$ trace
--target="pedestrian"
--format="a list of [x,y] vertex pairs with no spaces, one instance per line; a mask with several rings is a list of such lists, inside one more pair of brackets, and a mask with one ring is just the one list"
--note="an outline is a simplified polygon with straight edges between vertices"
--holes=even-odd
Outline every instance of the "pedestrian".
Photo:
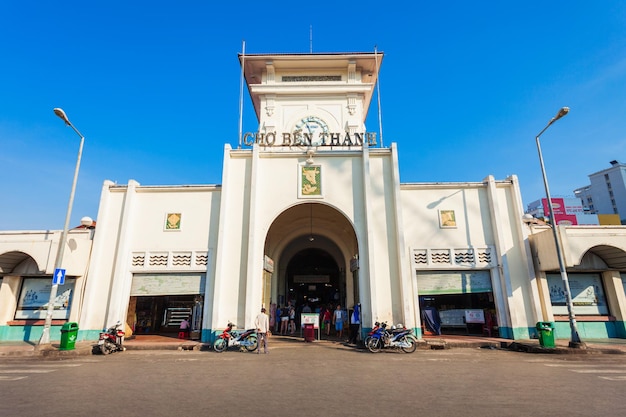
[[339,338],[342,338],[343,332],[343,319],[344,321],[343,312],[341,309],[341,306],[338,304],[334,312],[333,317],[333,323],[335,326],[336,333]]
[[292,305],[289,310],[289,323],[288,328],[290,329],[289,333],[292,335],[294,334],[296,329],[296,325],[295,321],[296,311],[295,309]]
[[360,303],[355,305],[350,318],[350,329],[349,327],[350,334],[349,343],[353,344],[357,344],[357,336],[359,331],[360,323]]
[[182,332],[183,339],[184,338],[185,339],[189,338],[190,324],[188,318],[184,318],[181,322],[180,324],[179,331],[179,337],[180,337]]
[[281,323],[282,307],[278,306],[277,305],[275,316],[275,324],[274,333],[279,334],[280,332],[281,327]]
[[330,334],[330,330],[332,318],[332,314],[329,308],[324,307],[321,314],[322,320],[322,329],[326,330],[326,335],[329,336]]
[[280,334],[282,335],[286,335],[288,331],[289,315],[289,310],[287,307],[283,306],[282,308],[281,306],[280,323],[281,321]]
[[269,314],[270,319],[269,324],[270,322],[270,329],[274,329],[276,325],[276,312],[277,308],[276,303],[271,303],[270,306],[270,316]]
[[268,337],[270,333],[269,322],[269,317],[266,313],[266,309],[262,308],[260,313],[257,316],[255,320],[255,325],[257,332],[257,354],[260,354],[261,346],[263,346],[264,352],[266,355],[268,352]]

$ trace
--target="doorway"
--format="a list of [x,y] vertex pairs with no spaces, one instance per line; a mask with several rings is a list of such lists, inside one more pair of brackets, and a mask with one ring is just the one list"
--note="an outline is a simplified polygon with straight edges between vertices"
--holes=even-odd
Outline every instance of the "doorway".
[[341,271],[334,258],[327,252],[318,248],[306,248],[295,254],[288,262],[286,273],[287,292],[289,301],[295,302],[296,307],[308,305],[313,312],[318,311],[321,307],[339,303],[343,304],[345,297],[345,276],[343,282]]
[[180,323],[185,319],[189,320],[191,325],[191,337],[195,337],[194,333],[198,331],[197,335],[199,339],[199,331],[201,328],[203,297],[199,295],[143,296],[131,297],[129,307],[135,306],[134,315],[135,319],[134,326],[134,335],[159,335],[177,337],[180,327]]

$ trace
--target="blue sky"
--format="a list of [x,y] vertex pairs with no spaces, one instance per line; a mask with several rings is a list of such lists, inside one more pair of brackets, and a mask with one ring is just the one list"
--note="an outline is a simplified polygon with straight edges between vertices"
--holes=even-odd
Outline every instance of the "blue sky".
[[[218,8],[208,1],[55,2],[25,1],[3,3],[0,16],[0,157],[2,193],[0,209],[0,230],[62,229],[80,138],[51,111],[61,106],[86,139],[71,224],[78,225],[82,216],[96,217],[103,180],[125,184],[133,178],[143,185],[220,184],[224,143],[238,144],[240,66],[237,57],[245,40],[247,53],[310,52],[309,28],[313,27],[313,52],[385,52],[379,78],[384,144],[398,143],[402,182],[475,182],[491,174],[498,179],[519,175],[524,205],[545,195],[534,138],[563,105],[571,108],[570,114],[550,127],[540,138],[552,196],[571,196],[575,188],[589,184],[587,175],[609,167],[609,160],[626,161],[626,2],[619,0],[591,1],[482,1],[348,2],[326,1],[220,2]],[[255,131],[258,126],[249,100],[244,103],[244,131]],[[374,99],[366,125],[368,131],[378,131],[378,110]]]

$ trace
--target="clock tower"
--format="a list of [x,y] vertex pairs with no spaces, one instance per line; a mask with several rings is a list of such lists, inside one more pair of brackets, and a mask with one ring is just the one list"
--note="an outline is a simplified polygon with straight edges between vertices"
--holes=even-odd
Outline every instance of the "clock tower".
[[339,136],[365,133],[365,121],[374,90],[383,53],[345,53],[277,54],[272,55],[264,54],[238,55],[244,70],[244,75],[259,123],[257,132],[264,135],[275,134],[277,145],[287,135],[307,138],[307,143],[316,146],[327,144],[333,135],[337,135],[336,144],[344,144],[343,139],[339,140]]

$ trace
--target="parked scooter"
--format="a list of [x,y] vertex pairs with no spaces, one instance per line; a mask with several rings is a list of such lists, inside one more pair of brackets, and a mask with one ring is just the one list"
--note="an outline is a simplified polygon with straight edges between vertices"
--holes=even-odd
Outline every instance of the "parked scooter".
[[125,334],[121,328],[122,324],[119,320],[115,325],[101,332],[99,338],[98,345],[102,354],[107,355],[110,353],[118,351],[124,351],[127,349],[123,346],[123,342]]
[[375,322],[374,328],[371,329],[371,330],[365,338],[363,342],[364,346],[366,346],[367,347],[374,334],[376,334],[379,329],[381,325],[381,323],[379,322]]
[[416,340],[412,334],[412,330],[408,329],[401,325],[398,325],[399,329],[394,327],[391,331],[387,330],[387,323],[382,323],[367,340],[365,345],[369,351],[375,353],[387,348],[400,349],[404,352],[411,353],[415,351],[417,347]]
[[251,352],[257,349],[257,338],[256,329],[249,329],[242,332],[234,331],[232,327],[235,327],[233,323],[228,323],[227,328],[217,338],[213,346],[215,351],[219,353],[223,352],[230,347],[239,346],[242,351],[244,349]]

